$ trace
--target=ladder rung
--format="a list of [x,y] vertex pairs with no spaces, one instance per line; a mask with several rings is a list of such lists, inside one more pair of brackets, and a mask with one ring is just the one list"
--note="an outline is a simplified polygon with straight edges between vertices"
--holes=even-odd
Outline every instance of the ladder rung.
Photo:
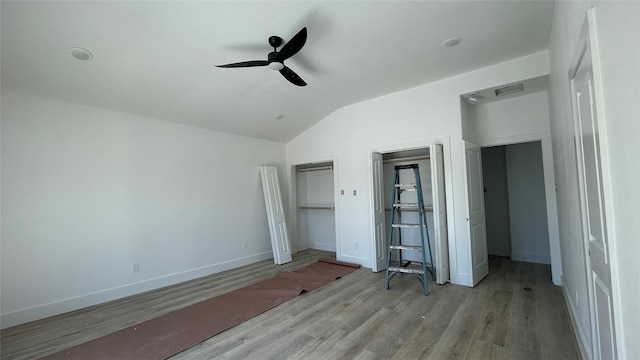
[[418,204],[416,203],[396,203],[392,205],[395,207],[409,207],[418,208]]
[[408,245],[391,245],[390,248],[392,249],[403,250],[407,250],[422,251],[422,246]]
[[416,191],[417,189],[417,188],[416,184],[395,184],[395,187],[403,189],[405,191]]
[[[397,224],[392,224],[392,227],[397,228],[419,228],[420,226],[420,224],[416,224],[400,223],[395,223]],[[421,225],[424,227],[427,225],[425,224]]]
[[417,274],[424,274],[424,271],[421,269],[416,269],[401,267],[389,267],[389,271],[396,272],[406,273]]

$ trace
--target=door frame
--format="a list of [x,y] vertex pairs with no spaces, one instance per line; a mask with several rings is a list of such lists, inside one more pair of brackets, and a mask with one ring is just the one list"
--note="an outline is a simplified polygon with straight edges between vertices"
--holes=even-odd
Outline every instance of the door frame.
[[[616,251],[615,221],[612,200],[611,175],[609,169],[609,157],[604,96],[602,84],[601,65],[599,54],[596,20],[596,8],[589,8],[586,13],[579,35],[574,47],[574,52],[569,63],[570,67],[566,78],[570,85],[571,91],[572,120],[574,127],[574,136],[578,136],[575,121],[576,108],[573,98],[573,87],[572,80],[582,59],[585,49],[590,49],[591,67],[593,78],[593,88],[595,111],[597,118],[596,124],[600,135],[599,139],[600,153],[599,157],[604,203],[604,207],[602,215],[607,226],[606,231],[609,263],[610,279],[614,327],[613,331],[616,335],[614,345],[618,356],[624,357],[622,338],[623,331],[622,326],[622,316],[620,312],[620,303],[618,291],[618,280],[617,267],[612,265],[617,264]],[[579,343],[581,351],[589,353],[593,357],[599,355],[592,352],[596,349],[595,343],[597,334],[595,314],[595,296],[592,284],[593,280],[589,257],[589,244],[587,239],[583,239],[583,247],[585,263],[585,269],[588,286],[588,299],[590,310],[591,339],[592,343],[591,349],[585,349],[584,337]],[[577,153],[577,139],[574,138],[574,149]],[[580,166],[578,156],[576,152],[576,166]],[[572,315],[573,322],[577,324],[576,320]],[[582,186],[579,179],[577,186]],[[580,207],[583,212],[583,204],[581,203]],[[579,336],[585,337],[580,331]],[[582,222],[582,213],[579,218]]]
[[555,176],[550,132],[543,132],[539,133],[533,133],[504,137],[486,139],[476,142],[482,147],[490,147],[540,141],[541,145],[543,166],[543,171],[545,190],[547,219],[552,275],[552,282],[556,285],[562,285],[562,265],[561,254],[556,193]]
[[333,166],[334,205],[334,212],[336,248],[336,257],[339,261],[342,258],[339,225],[339,206],[338,159],[337,155],[329,155],[327,156],[299,159],[288,161],[286,166],[287,178],[289,182],[288,190],[290,220],[291,219],[289,226],[292,250],[294,254],[298,252],[298,247],[299,241],[298,237],[297,194],[297,171],[296,167],[299,165],[332,162]]
[[456,260],[456,253],[455,220],[454,211],[452,171],[451,160],[451,142],[449,137],[442,137],[403,143],[376,146],[369,149],[369,172],[370,208],[371,254],[370,256],[372,269],[376,258],[375,251],[376,247],[375,228],[375,212],[374,195],[372,153],[378,153],[382,154],[421,149],[429,149],[431,145],[437,144],[441,144],[443,148],[444,171],[445,187],[445,198],[447,218],[447,243],[449,250],[449,268],[451,273]]

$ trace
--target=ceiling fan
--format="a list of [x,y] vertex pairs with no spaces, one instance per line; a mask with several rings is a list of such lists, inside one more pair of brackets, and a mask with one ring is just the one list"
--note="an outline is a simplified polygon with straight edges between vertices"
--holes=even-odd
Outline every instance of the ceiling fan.
[[269,45],[274,48],[274,51],[269,53],[266,60],[257,60],[234,63],[222,65],[216,65],[217,67],[226,68],[252,67],[267,66],[271,69],[279,71],[288,81],[298,86],[305,86],[308,84],[291,69],[284,65],[284,61],[297,53],[305,44],[307,36],[307,28],[303,27],[297,34],[278,51],[276,50],[283,44],[283,39],[277,36],[273,36],[269,37]]

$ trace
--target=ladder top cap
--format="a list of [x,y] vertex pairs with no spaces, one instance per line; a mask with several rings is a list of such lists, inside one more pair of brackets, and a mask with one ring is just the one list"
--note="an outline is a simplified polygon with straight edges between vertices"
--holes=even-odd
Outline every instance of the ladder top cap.
[[410,164],[406,165],[397,165],[393,168],[396,170],[409,169],[414,169],[418,168],[418,164]]

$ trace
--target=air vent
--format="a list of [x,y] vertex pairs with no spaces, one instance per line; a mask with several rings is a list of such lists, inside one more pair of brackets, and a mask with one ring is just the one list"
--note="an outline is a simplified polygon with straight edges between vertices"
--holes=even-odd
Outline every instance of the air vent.
[[495,93],[496,97],[498,97],[516,93],[524,91],[523,90],[523,83],[512,85],[511,85],[496,89],[495,88]]

